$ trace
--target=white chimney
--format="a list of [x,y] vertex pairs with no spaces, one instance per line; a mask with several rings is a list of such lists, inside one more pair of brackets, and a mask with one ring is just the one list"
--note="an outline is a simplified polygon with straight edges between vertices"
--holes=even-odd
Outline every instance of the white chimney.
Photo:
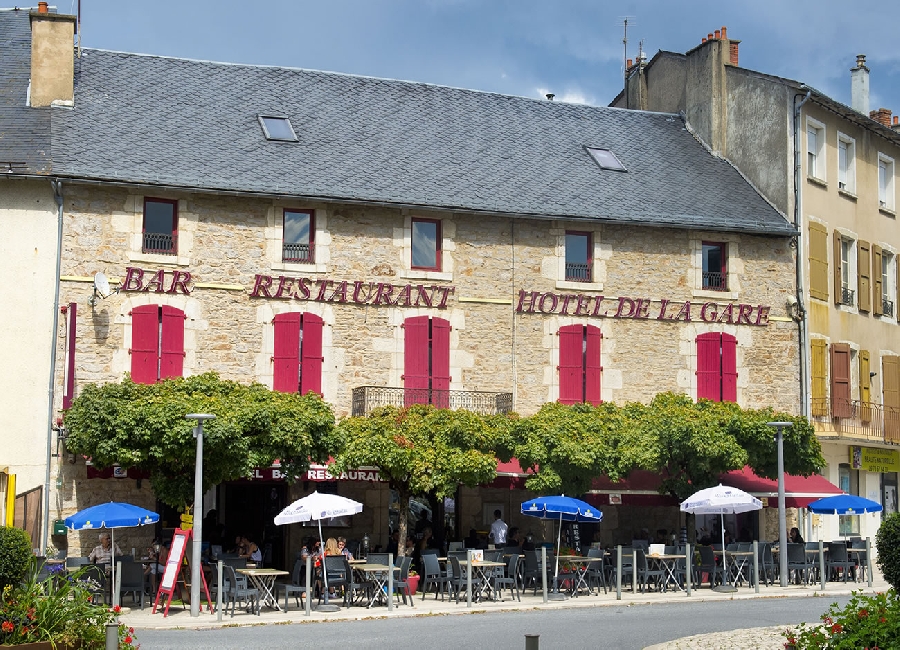
[[869,115],[869,68],[865,65],[866,57],[864,54],[857,54],[857,66],[851,70],[851,106],[854,110],[867,116]]

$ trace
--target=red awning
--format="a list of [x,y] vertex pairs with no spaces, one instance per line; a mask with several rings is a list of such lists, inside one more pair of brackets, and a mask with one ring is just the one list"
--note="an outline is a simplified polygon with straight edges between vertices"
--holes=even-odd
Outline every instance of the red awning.
[[[820,475],[814,475],[806,477],[785,474],[784,480],[786,497],[785,502],[786,507],[801,508],[818,499],[837,494],[843,494],[842,490]],[[720,479],[723,484],[740,489],[759,498],[764,498],[768,500],[767,507],[777,507],[778,485],[777,480],[760,477],[754,473],[750,468],[745,466],[742,470],[733,470],[722,475]]]

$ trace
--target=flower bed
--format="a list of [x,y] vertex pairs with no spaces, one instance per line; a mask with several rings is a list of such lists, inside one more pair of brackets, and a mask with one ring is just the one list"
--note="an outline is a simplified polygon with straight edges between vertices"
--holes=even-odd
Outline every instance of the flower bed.
[[867,596],[861,592],[854,592],[848,604],[842,609],[834,602],[822,617],[822,624],[808,625],[802,622],[798,627],[786,629],[783,635],[786,640],[784,647],[789,650],[808,650],[812,649],[829,650],[856,650],[864,648],[870,650],[897,648],[900,637],[900,597],[892,590]]

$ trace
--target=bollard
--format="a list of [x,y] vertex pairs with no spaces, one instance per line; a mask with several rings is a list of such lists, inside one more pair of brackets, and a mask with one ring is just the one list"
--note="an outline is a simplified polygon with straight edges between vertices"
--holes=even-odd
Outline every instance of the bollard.
[[307,554],[306,561],[306,581],[305,616],[311,616],[311,599],[314,592],[311,586],[312,584],[312,556]]
[[868,580],[867,584],[870,589],[873,585],[872,570],[872,559],[871,538],[867,536],[866,541],[866,568],[868,576]]
[[822,540],[819,540],[818,545],[818,549],[820,572],[821,590],[825,591],[826,585],[826,575],[824,553],[824,545]]
[[217,602],[216,606],[217,616],[217,621],[222,621],[222,605],[224,585],[223,578],[223,566],[224,564],[222,560],[217,560],[217,582],[218,586],[217,593]]
[[106,650],[118,650],[119,646],[119,638],[118,636],[119,626],[118,620],[115,622],[107,623],[105,629],[105,646]]
[[546,603],[548,602],[547,573],[547,564],[546,547],[542,546],[541,549],[541,556],[542,578],[542,586],[543,602]]
[[638,571],[637,556],[637,550],[633,548],[632,551],[632,593],[637,595],[637,575]]
[[686,543],[685,547],[686,573],[685,571],[686,594],[689,598],[691,596],[692,582],[693,577],[692,562],[693,557],[692,552],[692,548],[690,543]]
[[621,589],[622,557],[621,555],[622,551],[622,546],[618,544],[617,548],[616,579],[616,599],[621,601]]
[[467,561],[466,572],[467,582],[466,595],[467,607],[471,608],[472,604],[472,575],[473,553],[470,549],[467,553]]
[[539,643],[540,635],[534,634],[525,634],[525,650],[539,650]]
[[753,576],[755,588],[755,593],[759,593],[759,544],[757,540],[753,540]]
[[388,612],[393,611],[393,600],[394,584],[393,579],[394,573],[393,569],[394,563],[394,558],[393,554],[388,554],[388,564],[389,568],[388,573],[388,590],[387,594],[388,608]]

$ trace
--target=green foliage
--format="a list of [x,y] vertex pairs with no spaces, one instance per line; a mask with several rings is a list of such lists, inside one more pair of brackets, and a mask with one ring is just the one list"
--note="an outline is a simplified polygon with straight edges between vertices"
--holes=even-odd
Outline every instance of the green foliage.
[[272,391],[258,383],[248,385],[222,380],[214,372],[191,377],[171,379],[155,384],[135,384],[128,376],[122,382],[85,386],[64,417],[69,431],[67,446],[71,452],[90,456],[94,465],[103,468],[116,464],[149,470],[154,491],[160,500],[177,508],[192,501],[196,442],[192,432],[196,421],[184,419],[188,413],[211,413],[217,417],[204,423],[204,491],[222,482],[248,476],[253,468],[267,465],[279,458],[286,476],[299,476],[313,462],[324,462],[336,451],[338,442],[331,407],[315,394],[298,395]]
[[866,596],[862,591],[854,592],[848,604],[842,608],[834,602],[822,617],[822,623],[813,625],[802,623],[796,628],[786,629],[783,635],[786,639],[784,646],[790,650],[856,650],[862,648],[879,648],[886,650],[900,647],[897,642],[900,637],[900,601],[895,591],[891,591]]
[[900,587],[900,513],[892,513],[884,518],[876,535],[877,563],[886,581],[897,591]]
[[[91,584],[85,579],[86,568],[67,576],[64,570],[43,580],[37,580],[38,566],[34,562],[27,574],[29,579],[15,587],[6,587],[3,591],[0,612],[0,644],[9,645],[40,642],[49,642],[59,647],[105,648],[106,624],[116,622],[120,608],[108,609],[104,606],[92,604]],[[118,628],[119,648],[131,648],[135,638],[133,629],[120,624]]]
[[0,592],[8,585],[17,585],[25,574],[32,556],[31,538],[27,532],[19,528],[2,526],[0,530]]

